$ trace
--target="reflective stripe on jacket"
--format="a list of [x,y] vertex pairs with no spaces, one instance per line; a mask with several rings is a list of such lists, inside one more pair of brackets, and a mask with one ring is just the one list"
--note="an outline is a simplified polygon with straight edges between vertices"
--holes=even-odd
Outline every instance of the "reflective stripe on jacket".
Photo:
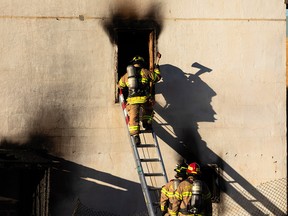
[[160,205],[161,211],[168,211],[168,213],[170,213],[172,206],[173,201],[175,193],[175,192],[177,188],[175,188],[175,181],[178,181],[174,179],[172,179],[166,184],[162,187],[161,192],[160,201]]
[[[142,103],[143,103],[147,102],[149,95],[150,97],[150,92],[144,90],[149,90],[150,86],[149,85],[150,82],[155,83],[157,83],[161,78],[160,70],[157,68],[154,69],[154,71],[150,71],[144,68],[142,68],[140,72],[140,79],[138,80],[141,84],[142,88],[144,88],[143,91],[144,95],[129,97],[128,96],[127,103],[131,104]],[[126,72],[120,79],[118,83],[119,88],[122,89],[127,87],[129,88],[128,78],[128,74]]]
[[136,104],[141,103],[141,104],[146,102],[148,98],[147,96],[136,96],[134,97],[128,97],[127,99],[127,103],[130,104]]
[[[187,215],[191,216],[195,215],[187,212],[190,208],[190,204],[192,196],[192,179],[193,178],[189,177],[188,178],[180,183],[175,193],[175,198],[173,201],[172,208],[172,212],[171,210],[170,215],[181,215]],[[202,185],[203,189],[202,193],[203,201],[204,204],[203,211],[199,214],[196,215],[203,216],[208,216],[212,215],[212,209],[211,194],[209,189],[207,185],[202,180]]]

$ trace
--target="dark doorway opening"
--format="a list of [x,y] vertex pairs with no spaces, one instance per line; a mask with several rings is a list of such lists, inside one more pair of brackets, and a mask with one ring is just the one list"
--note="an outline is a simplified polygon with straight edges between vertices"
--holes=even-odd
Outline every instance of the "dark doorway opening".
[[[126,68],[130,63],[134,56],[139,55],[143,57],[146,63],[145,68],[152,70],[153,68],[155,52],[154,49],[154,38],[155,38],[153,29],[115,29],[116,38],[117,52],[116,51],[117,58],[116,67],[117,71],[116,78],[116,85],[119,80],[126,72]],[[116,90],[115,101],[118,102],[118,92]]]

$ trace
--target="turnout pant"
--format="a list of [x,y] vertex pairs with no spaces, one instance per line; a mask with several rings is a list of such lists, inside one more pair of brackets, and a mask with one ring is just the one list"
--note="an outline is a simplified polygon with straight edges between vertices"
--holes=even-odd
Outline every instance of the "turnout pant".
[[143,125],[152,124],[153,114],[153,104],[149,101],[145,102],[147,103],[139,104],[127,104],[126,108],[129,116],[129,129],[130,135],[135,135],[140,133],[140,122],[141,120]]

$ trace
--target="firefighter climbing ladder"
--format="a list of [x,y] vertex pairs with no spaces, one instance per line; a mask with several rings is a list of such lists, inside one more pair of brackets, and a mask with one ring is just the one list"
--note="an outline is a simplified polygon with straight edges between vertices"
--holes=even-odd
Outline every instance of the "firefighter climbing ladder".
[[129,117],[126,109],[126,105],[124,97],[120,89],[119,99],[121,107],[122,108],[126,123],[129,137],[131,142],[131,146],[133,150],[135,162],[136,162],[137,170],[141,184],[142,189],[148,212],[149,216],[155,216],[160,213],[159,205],[161,185],[167,184],[168,180],[163,161],[156,135],[153,130],[147,133],[142,131],[141,141],[145,141],[144,139],[146,135],[151,134],[153,138],[153,144],[143,143],[139,145],[135,145],[134,138],[130,135],[128,127]]

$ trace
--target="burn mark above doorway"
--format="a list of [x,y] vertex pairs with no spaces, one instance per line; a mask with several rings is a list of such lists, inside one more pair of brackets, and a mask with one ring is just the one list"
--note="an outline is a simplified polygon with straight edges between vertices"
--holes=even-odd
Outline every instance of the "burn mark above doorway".
[[130,4],[128,5],[126,4],[118,5],[114,11],[111,10],[108,18],[103,21],[102,25],[109,38],[111,43],[116,43],[117,39],[115,35],[115,30],[122,29],[135,29],[139,30],[148,29],[154,29],[155,31],[156,39],[158,39],[163,27],[163,23],[161,13],[160,6],[154,3],[150,5],[146,12],[141,14],[138,12],[139,8],[135,5]]
[[143,57],[146,64],[146,68],[151,70],[153,69],[154,61],[157,50],[156,44],[159,36],[162,30],[162,21],[160,13],[159,5],[152,3],[146,12],[140,14],[138,11],[140,10],[138,6],[129,3],[129,5],[125,4],[116,6],[116,10],[111,11],[109,18],[103,20],[103,27],[115,49],[115,86],[115,102],[119,102],[117,84],[122,75],[126,74],[126,68],[134,56],[139,55]]

